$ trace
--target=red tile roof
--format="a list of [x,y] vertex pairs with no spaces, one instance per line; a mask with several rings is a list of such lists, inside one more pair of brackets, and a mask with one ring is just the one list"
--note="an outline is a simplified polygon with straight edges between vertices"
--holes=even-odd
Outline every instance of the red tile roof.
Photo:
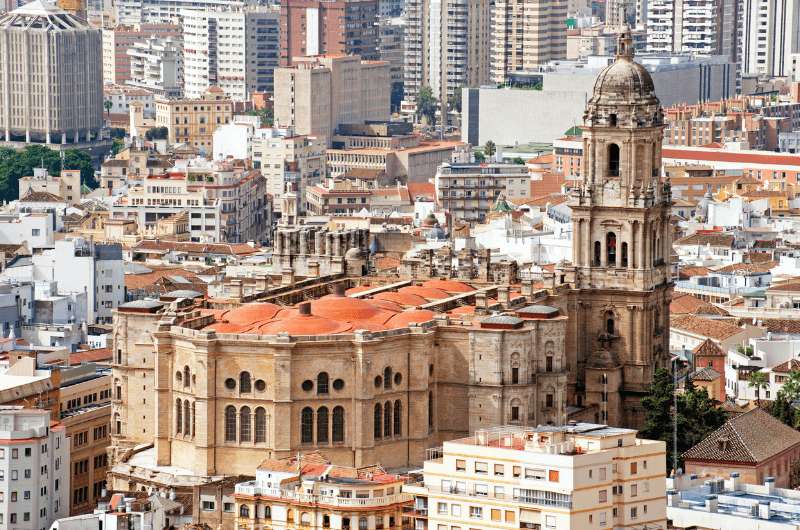
[[774,153],[769,153],[750,151],[707,150],[685,149],[676,149],[664,147],[662,150],[662,158],[728,162],[747,164],[786,165],[798,166],[800,170],[800,156],[794,155],[785,155]]

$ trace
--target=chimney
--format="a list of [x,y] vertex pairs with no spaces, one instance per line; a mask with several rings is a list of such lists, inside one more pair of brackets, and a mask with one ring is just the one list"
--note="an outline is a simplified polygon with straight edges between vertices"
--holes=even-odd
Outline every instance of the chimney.
[[509,286],[499,286],[497,289],[497,293],[498,301],[503,308],[508,308],[510,298],[509,293]]
[[281,285],[294,285],[295,281],[294,270],[291,268],[285,268],[282,270],[281,281]]
[[708,495],[705,500],[705,506],[706,510],[710,513],[716,513],[718,508],[718,500],[717,495]]
[[345,284],[342,282],[340,282],[334,285],[334,294],[337,296],[344,297],[345,295],[346,287],[345,289]]
[[678,506],[680,498],[677,490],[673,489],[669,489],[667,492],[667,506]]
[[768,495],[772,495],[774,493],[775,485],[775,478],[770,476],[765,478],[764,483],[765,488]]
[[729,480],[726,480],[725,486],[727,490],[732,491],[737,491],[741,485],[740,474],[737,472],[731,472]]
[[309,261],[308,264],[308,273],[309,277],[319,277],[320,273],[320,267],[319,262],[315,261]]
[[758,518],[764,520],[769,520],[771,515],[770,512],[770,506],[769,502],[759,502],[758,507]]
[[305,301],[307,302],[303,302],[298,305],[298,311],[300,315],[307,316],[311,315],[311,313],[310,302]]
[[521,295],[528,297],[532,296],[533,290],[533,280],[522,280],[521,285]]

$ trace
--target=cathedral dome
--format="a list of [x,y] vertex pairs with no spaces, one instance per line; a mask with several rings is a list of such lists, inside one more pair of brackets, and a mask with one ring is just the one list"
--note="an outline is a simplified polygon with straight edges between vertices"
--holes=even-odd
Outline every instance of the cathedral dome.
[[616,58],[614,62],[602,70],[596,79],[590,103],[599,104],[608,104],[641,103],[648,104],[657,103],[654,84],[651,76],[647,69],[633,60],[634,55],[632,40],[629,31],[624,31],[618,38]]

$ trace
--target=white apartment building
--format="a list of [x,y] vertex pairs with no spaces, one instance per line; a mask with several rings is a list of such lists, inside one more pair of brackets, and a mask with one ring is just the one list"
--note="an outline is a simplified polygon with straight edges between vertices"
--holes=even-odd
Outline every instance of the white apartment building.
[[[326,173],[326,145],[324,140],[311,136],[278,135],[270,136],[265,135],[253,140],[252,155],[254,167],[259,168],[266,179],[266,192],[276,198],[281,196],[286,189],[286,183],[295,183],[298,196],[303,198],[298,206],[301,213],[306,210],[304,198],[306,187],[320,183]],[[277,212],[281,210],[281,201],[276,200],[273,205]]]
[[741,0],[741,12],[739,16],[741,21],[740,44],[741,53],[740,58],[742,73],[771,77],[791,75],[793,54],[800,51],[800,0]]
[[187,98],[199,98],[213,85],[220,87],[228,97],[236,101],[247,101],[253,92],[274,92],[274,69],[278,66],[280,57],[279,18],[280,12],[276,7],[232,7],[227,9],[203,10],[188,9],[182,12],[184,37],[184,93]]
[[155,37],[150,37],[144,42],[137,42],[127,51],[130,61],[130,78],[127,82],[128,85],[143,89],[157,96],[172,98],[181,96],[183,89],[183,52],[181,44],[168,37],[163,39]]
[[69,443],[65,435],[65,428],[61,423],[51,427],[50,411],[43,409],[25,409],[20,406],[0,406],[0,527],[18,530],[39,530],[49,527],[54,520],[69,515],[70,467]]
[[142,104],[144,117],[152,119],[155,115],[155,107],[154,94],[149,91],[124,85],[114,85],[106,84],[104,87],[104,101],[111,102],[111,107],[107,112],[104,108],[104,112],[116,114],[129,114],[131,103],[137,102]]
[[206,11],[220,8],[237,7],[245,6],[245,2],[224,0],[116,0],[114,6],[117,23],[128,25],[146,23],[171,23],[179,21],[184,10],[191,10]]
[[736,55],[735,43],[737,26],[736,14],[737,10],[736,0],[648,0],[645,4],[647,9],[646,28],[646,52],[668,54],[677,53],[690,53],[702,55],[722,55],[734,59]]
[[450,211],[454,218],[464,220],[472,223],[483,222],[498,198],[502,195],[508,200],[522,200],[530,198],[531,190],[530,178],[526,165],[500,164],[468,163],[464,164],[442,164],[436,174],[434,183],[437,203],[443,208]]
[[665,442],[637,439],[635,430],[583,423],[561,426],[540,426],[536,428],[504,427],[476,432],[474,436],[444,443],[442,448],[429,450],[429,457],[424,463],[422,483],[403,487],[403,492],[414,494],[414,509],[411,513],[417,530],[448,530],[477,528],[561,530],[603,528],[666,528]]

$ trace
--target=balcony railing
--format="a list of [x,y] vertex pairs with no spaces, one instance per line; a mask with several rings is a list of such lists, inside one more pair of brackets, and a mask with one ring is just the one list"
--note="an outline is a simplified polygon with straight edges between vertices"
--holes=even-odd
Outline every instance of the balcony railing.
[[353,498],[308,494],[260,486],[251,482],[236,484],[235,493],[243,495],[271,497],[303,504],[317,504],[341,507],[362,507],[385,506],[411,501],[411,496],[407,494],[397,494],[368,498]]

